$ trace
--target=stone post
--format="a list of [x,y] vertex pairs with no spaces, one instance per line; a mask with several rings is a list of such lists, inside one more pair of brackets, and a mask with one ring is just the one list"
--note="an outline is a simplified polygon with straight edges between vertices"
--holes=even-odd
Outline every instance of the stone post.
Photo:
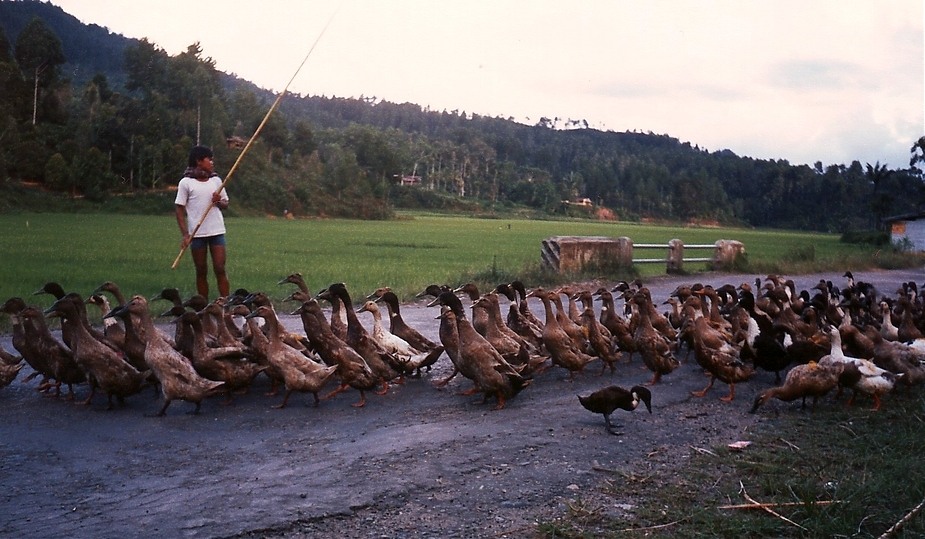
[[683,268],[684,245],[681,239],[671,239],[668,244],[667,273],[672,274],[683,273]]
[[715,244],[712,266],[713,270],[729,270],[734,269],[737,260],[745,251],[745,247],[742,242],[735,240],[718,240]]
[[631,268],[633,265],[633,241],[628,237],[623,236],[616,239],[617,249],[617,256],[616,263],[617,267],[626,268]]

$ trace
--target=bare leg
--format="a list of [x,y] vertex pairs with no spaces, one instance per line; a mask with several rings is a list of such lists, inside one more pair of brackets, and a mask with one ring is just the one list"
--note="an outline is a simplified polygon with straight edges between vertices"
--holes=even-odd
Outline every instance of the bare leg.
[[208,292],[209,288],[208,281],[208,269],[207,252],[206,248],[190,249],[195,268],[197,293],[208,299]]
[[225,268],[226,258],[226,247],[223,245],[212,245],[210,248],[213,266],[213,270],[216,277],[219,295],[226,298],[230,292],[230,287]]

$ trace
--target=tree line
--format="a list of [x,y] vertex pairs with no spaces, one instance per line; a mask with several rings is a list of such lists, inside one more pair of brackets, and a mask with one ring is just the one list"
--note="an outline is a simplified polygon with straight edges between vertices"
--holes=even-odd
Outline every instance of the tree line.
[[[925,209],[925,185],[919,164],[925,161],[925,138],[911,142],[909,166],[895,169],[879,163],[793,165],[785,160],[764,160],[738,156],[728,150],[710,151],[663,134],[592,130],[586,120],[542,118],[534,125],[459,111],[435,111],[409,103],[392,103],[376,97],[286,96],[235,173],[233,195],[243,211],[376,219],[389,218],[395,208],[425,208],[487,213],[528,208],[532,212],[589,215],[587,208],[564,205],[563,201],[585,197],[624,220],[661,220],[836,231],[878,228],[884,217]],[[235,76],[220,72],[196,42],[174,57],[147,40],[130,40],[84,25],[85,37],[100,46],[80,49],[78,63],[67,63],[78,53],[63,45],[54,28],[77,21],[56,7],[39,2],[0,3],[0,10],[19,9],[20,27],[12,42],[0,25],[0,175],[6,183],[28,179],[50,190],[99,202],[116,195],[158,192],[177,184],[192,144],[207,144],[215,149],[218,170],[227,172],[277,96]],[[71,42],[79,32],[77,25],[68,29]],[[91,75],[74,64],[100,69]]]

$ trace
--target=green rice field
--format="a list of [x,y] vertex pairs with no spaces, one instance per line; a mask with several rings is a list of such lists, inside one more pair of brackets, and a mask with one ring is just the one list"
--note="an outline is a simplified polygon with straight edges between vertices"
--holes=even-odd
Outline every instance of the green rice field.
[[[676,237],[686,244],[711,244],[720,239],[736,239],[746,244],[747,271],[810,271],[844,266],[846,260],[874,262],[878,254],[874,248],[840,243],[835,235],[741,229],[668,227],[609,222],[490,219],[403,213],[397,221],[293,220],[247,217],[225,218],[228,231],[228,271],[233,289],[262,290],[280,300],[292,290],[291,285],[277,286],[278,280],[293,272],[302,272],[313,293],[333,282],[344,281],[356,299],[381,286],[389,286],[406,300],[431,283],[461,284],[469,280],[489,284],[520,277],[528,286],[551,283],[564,278],[543,271],[540,261],[541,240],[557,235],[628,236],[635,243],[665,243]],[[27,296],[48,281],[58,281],[65,289],[87,295],[106,279],[116,282],[126,294],[152,295],[165,287],[177,287],[185,297],[194,293],[194,275],[189,253],[185,254],[176,270],[170,267],[178,253],[180,236],[173,215],[153,216],[37,213],[0,215],[0,254],[0,298]],[[633,268],[640,276],[664,274],[664,264],[645,264]],[[691,263],[684,269],[690,272],[703,271],[704,264]],[[612,280],[634,276],[601,275]],[[644,257],[665,255],[649,251]]]

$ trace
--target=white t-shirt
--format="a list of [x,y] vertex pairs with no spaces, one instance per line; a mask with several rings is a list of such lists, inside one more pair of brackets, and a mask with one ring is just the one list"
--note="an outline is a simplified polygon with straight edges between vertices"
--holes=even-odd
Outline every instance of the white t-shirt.
[[[222,181],[217,175],[203,181],[188,177],[182,178],[179,183],[175,204],[184,206],[186,210],[188,230],[191,234],[201,219],[204,212],[212,205],[212,194],[221,187]],[[222,234],[226,232],[221,209],[213,208],[208,214],[194,237],[208,237]],[[226,191],[222,188],[221,195],[221,200],[228,202],[229,198]]]

